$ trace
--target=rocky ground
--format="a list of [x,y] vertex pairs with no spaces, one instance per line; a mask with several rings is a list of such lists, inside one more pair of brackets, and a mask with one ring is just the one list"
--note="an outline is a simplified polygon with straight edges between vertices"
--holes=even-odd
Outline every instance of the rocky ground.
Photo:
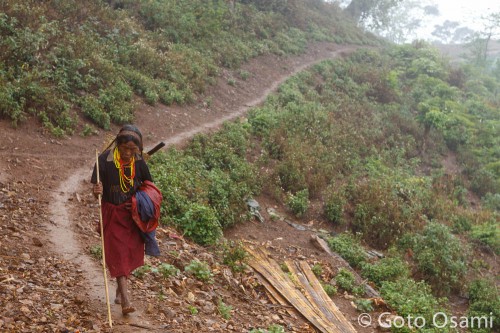
[[[85,137],[76,134],[72,137],[57,139],[44,131],[35,120],[28,120],[15,129],[3,119],[0,123],[0,289],[0,332],[97,332],[110,331],[104,293],[103,270],[97,257],[99,238],[94,229],[94,223],[98,217],[97,203],[89,191],[89,180],[95,154],[118,128],[113,128],[110,132],[98,131],[95,136]],[[122,317],[119,305],[111,304],[114,332],[162,331],[167,332],[247,332],[253,329],[269,329],[278,324],[288,332],[315,332],[302,317],[290,315],[283,306],[273,305],[251,269],[236,273],[223,263],[220,248],[202,248],[184,239],[174,229],[160,228],[158,234],[163,256],[159,258],[147,258],[148,267],[131,278],[132,298],[139,311],[127,317]],[[243,67],[251,76],[243,82],[233,72],[225,71],[211,88],[192,105],[183,107],[143,106],[138,108],[136,122],[145,137],[145,146],[150,147],[162,140],[169,145],[180,145],[196,132],[215,130],[223,121],[244,115],[248,108],[259,103],[288,76],[319,60],[339,56],[353,48],[329,44],[315,44],[303,56],[283,58],[272,56],[258,57]],[[226,239],[267,247],[277,261],[285,257],[307,260],[312,264],[320,262],[327,272],[337,270],[342,264],[329,257],[310,243],[311,229],[299,230],[280,220],[271,222],[266,208],[280,209],[264,198],[260,198],[266,223],[251,221],[226,232]],[[374,331],[357,326],[358,312],[353,308],[351,295],[338,295],[333,300],[360,333]],[[207,264],[209,273],[193,270],[194,259]],[[327,228],[318,222],[310,221],[309,228]],[[109,281],[109,294],[112,303],[115,285]]]

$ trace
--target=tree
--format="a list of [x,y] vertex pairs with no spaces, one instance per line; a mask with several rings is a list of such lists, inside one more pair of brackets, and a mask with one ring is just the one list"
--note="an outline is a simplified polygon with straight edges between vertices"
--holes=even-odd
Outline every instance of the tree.
[[471,36],[467,46],[470,51],[469,56],[469,60],[475,65],[481,67],[487,67],[488,63],[488,54],[490,41],[496,37],[500,36],[500,12],[487,15],[489,16],[482,17],[483,24],[483,30],[475,33]]
[[349,14],[358,24],[363,23],[370,21],[372,25],[376,28],[383,26],[386,26],[389,20],[388,14],[390,9],[398,5],[402,0],[352,0],[349,5],[345,8],[345,12]]
[[437,8],[432,4],[432,0],[352,0],[345,10],[357,23],[363,26],[368,30],[393,42],[398,43],[402,43],[407,42],[418,28],[425,23],[427,17],[432,16],[439,15]]

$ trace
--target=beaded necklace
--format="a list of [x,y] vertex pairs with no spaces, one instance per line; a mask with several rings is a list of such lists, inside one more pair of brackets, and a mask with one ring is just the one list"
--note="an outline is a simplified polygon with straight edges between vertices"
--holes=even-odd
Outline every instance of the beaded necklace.
[[[130,162],[126,163],[121,160],[120,154],[117,147],[115,147],[113,155],[114,163],[119,172],[120,187],[122,192],[126,193],[130,191],[134,185],[135,169],[135,157],[133,156]],[[126,172],[125,174],[125,169],[130,169],[130,177],[127,177]]]

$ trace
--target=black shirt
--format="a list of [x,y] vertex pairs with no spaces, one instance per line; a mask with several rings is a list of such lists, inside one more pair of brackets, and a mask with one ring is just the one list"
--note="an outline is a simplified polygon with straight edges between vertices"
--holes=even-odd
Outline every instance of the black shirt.
[[[152,181],[152,178],[149,169],[147,165],[140,155],[135,155],[135,169],[134,186],[128,192],[124,193],[121,189],[120,185],[119,172],[115,165],[113,158],[113,150],[107,150],[98,156],[99,163],[99,173],[100,179],[103,185],[103,192],[102,199],[107,202],[117,205],[121,204],[129,200],[143,181],[147,180]],[[91,183],[97,183],[97,175],[96,168],[94,165],[94,168],[91,179]]]

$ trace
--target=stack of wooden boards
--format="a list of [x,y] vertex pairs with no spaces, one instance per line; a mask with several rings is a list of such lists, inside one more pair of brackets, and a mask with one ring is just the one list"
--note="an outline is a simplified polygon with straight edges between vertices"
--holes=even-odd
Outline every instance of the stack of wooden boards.
[[263,248],[252,248],[248,246],[245,248],[250,255],[249,264],[259,275],[260,280],[270,295],[274,302],[283,305],[292,313],[291,306],[305,318],[318,330],[325,333],[352,333],[357,331],[352,325],[344,316],[326,293],[307,262],[303,261],[284,261],[289,271],[286,274],[281,267],[269,256]]

